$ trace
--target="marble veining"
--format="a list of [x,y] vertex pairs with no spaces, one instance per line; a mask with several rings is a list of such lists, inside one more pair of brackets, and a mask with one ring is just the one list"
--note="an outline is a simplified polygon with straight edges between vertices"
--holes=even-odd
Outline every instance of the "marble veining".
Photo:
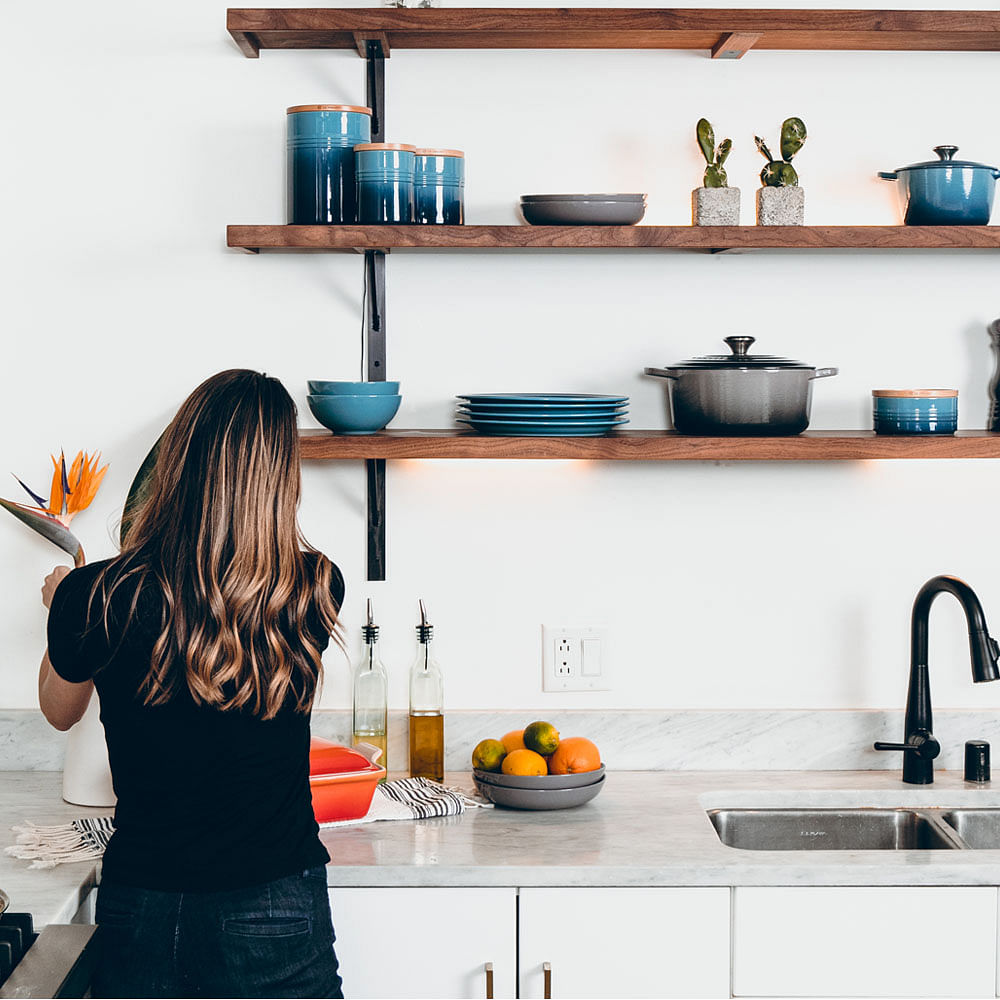
[[[596,742],[608,767],[623,770],[897,770],[900,766],[899,754],[874,752],[872,745],[875,740],[899,741],[903,738],[903,710],[731,710],[606,711],[500,712],[461,710],[445,712],[446,769],[469,770],[471,750],[482,738],[500,736],[539,717],[546,717],[565,735],[584,735]],[[0,710],[0,770],[61,770],[65,736],[51,729],[37,710]],[[935,734],[943,746],[938,766],[947,769],[962,768],[964,741],[984,738],[1000,748],[1000,713],[969,710],[939,710],[935,710]],[[407,714],[402,711],[390,712],[388,759],[390,770],[404,770],[407,762]],[[322,710],[313,714],[313,733],[327,738],[349,742],[351,721],[348,710]]]

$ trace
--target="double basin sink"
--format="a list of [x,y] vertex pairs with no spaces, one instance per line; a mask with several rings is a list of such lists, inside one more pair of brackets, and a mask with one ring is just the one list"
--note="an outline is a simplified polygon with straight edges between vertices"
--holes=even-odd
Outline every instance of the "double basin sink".
[[851,809],[740,809],[709,809],[708,814],[722,842],[728,846],[746,850],[789,851],[816,850],[939,850],[1000,849],[1000,809],[863,808]]

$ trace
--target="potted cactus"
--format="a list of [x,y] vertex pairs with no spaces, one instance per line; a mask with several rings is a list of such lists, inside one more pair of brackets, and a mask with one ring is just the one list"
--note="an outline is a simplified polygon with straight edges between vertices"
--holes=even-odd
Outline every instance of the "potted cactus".
[[757,192],[757,225],[804,225],[804,190],[800,187],[797,173],[791,162],[793,158],[801,149],[807,137],[806,127],[801,119],[792,117],[782,123],[780,145],[781,159],[775,160],[762,137],[755,136],[756,147],[768,161],[760,175],[762,186]]
[[706,226],[739,225],[740,205],[740,188],[729,188],[724,164],[732,148],[732,139],[725,139],[716,147],[713,127],[707,119],[703,118],[698,121],[696,128],[696,138],[707,165],[704,172],[703,186],[692,191],[692,208],[693,224]]

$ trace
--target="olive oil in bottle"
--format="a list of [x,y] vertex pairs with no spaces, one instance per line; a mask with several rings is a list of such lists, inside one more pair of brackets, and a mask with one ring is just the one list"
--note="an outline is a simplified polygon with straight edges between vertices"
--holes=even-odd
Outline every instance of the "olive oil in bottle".
[[367,623],[363,628],[364,654],[355,669],[353,681],[353,707],[352,740],[354,745],[363,742],[378,747],[383,752],[377,762],[388,769],[387,752],[387,675],[378,652],[378,626],[374,624],[371,598],[367,606]]
[[419,601],[421,622],[417,627],[418,652],[410,673],[409,698],[409,773],[411,777],[424,777],[440,782],[444,780],[444,745],[443,680],[441,670],[431,653],[433,627],[428,623],[424,602]]

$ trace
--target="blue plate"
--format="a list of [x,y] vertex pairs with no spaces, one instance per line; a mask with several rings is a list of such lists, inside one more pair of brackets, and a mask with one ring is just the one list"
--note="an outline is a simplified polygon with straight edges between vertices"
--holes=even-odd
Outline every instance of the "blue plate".
[[472,427],[479,433],[486,436],[529,437],[537,436],[548,437],[603,436],[614,432],[614,427],[598,425],[585,429],[564,427],[560,428],[520,428],[505,424],[485,425],[479,424]]
[[544,407],[536,409],[526,407],[516,408],[493,408],[472,404],[456,408],[459,415],[512,420],[527,418],[559,419],[604,418],[612,419],[627,414],[627,406],[592,408],[565,407],[561,408]]
[[571,394],[567,393],[543,394],[499,393],[501,394],[461,394],[457,398],[475,403],[503,404],[520,403],[537,403],[561,405],[590,405],[598,403],[628,403],[629,396],[622,396],[591,394]]
[[487,419],[477,419],[458,417],[457,422],[462,423],[467,423],[477,427],[499,427],[517,430],[525,429],[542,430],[563,430],[605,428],[609,428],[630,422],[625,418],[571,421],[551,420],[532,420],[518,421]]

